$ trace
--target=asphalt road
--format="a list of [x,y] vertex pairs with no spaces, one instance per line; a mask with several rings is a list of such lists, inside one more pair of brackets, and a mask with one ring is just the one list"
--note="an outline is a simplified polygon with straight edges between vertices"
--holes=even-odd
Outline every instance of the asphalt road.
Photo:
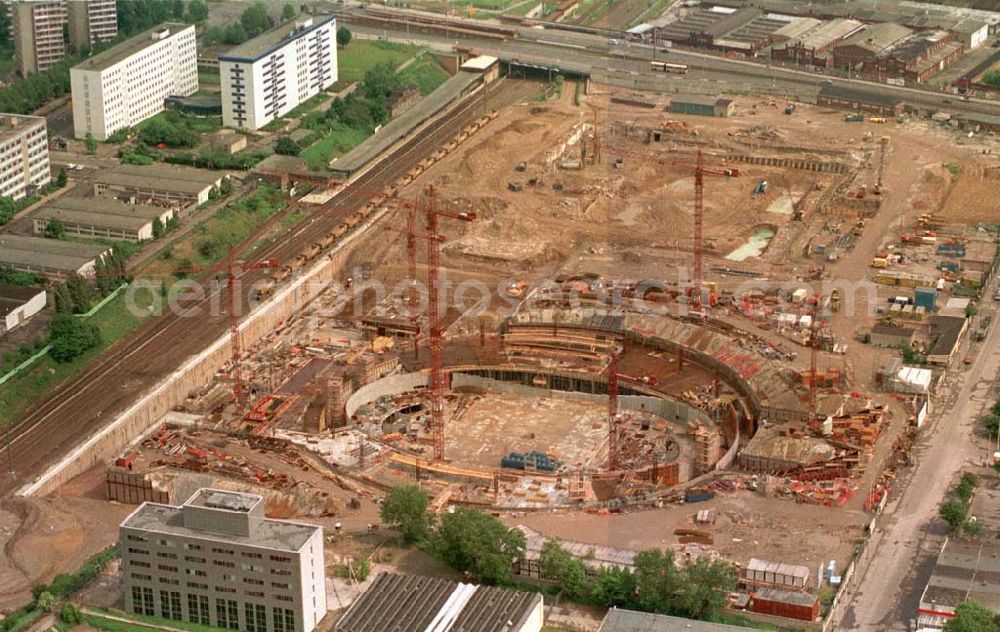
[[[651,77],[663,75],[651,72],[648,64],[655,54],[650,45],[617,41],[613,43],[604,36],[562,31],[554,29],[520,28],[516,39],[501,41],[475,37],[447,37],[420,32],[416,25],[378,28],[351,23],[351,14],[357,10],[342,12],[342,20],[358,32],[431,45],[439,49],[457,44],[474,46],[477,52],[497,56],[506,60],[532,61],[566,69],[578,68],[590,70],[635,73]],[[657,52],[657,58],[689,65],[692,71],[726,83],[749,84],[758,88],[769,87],[779,93],[794,93],[803,96],[815,96],[825,80],[840,85],[856,87],[882,95],[895,95],[924,114],[945,110],[954,114],[978,113],[1000,116],[1000,103],[977,99],[964,102],[954,95],[900,87],[832,76],[695,52],[672,49],[669,53]],[[469,21],[462,21],[462,26],[469,29]]]

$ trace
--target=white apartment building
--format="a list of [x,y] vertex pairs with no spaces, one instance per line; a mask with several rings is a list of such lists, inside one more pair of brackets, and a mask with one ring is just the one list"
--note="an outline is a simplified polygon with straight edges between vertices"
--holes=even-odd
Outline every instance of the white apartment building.
[[219,55],[224,125],[235,128],[254,130],[283,115],[337,81],[338,76],[336,34],[336,20],[334,16],[312,16],[291,21]]
[[248,632],[310,632],[326,614],[323,531],[321,527],[265,518],[263,498],[257,495],[201,488],[181,506],[145,502],[120,525],[121,574],[126,608],[136,613]]
[[51,179],[48,150],[48,143],[46,121],[44,117],[9,114],[0,114],[0,195],[18,199],[25,197],[31,189],[48,184]]
[[71,82],[75,136],[82,139],[89,133],[99,140],[104,140],[118,130],[133,126],[165,109],[164,100],[172,95],[189,96],[198,90],[195,26],[191,25],[166,23],[127,40],[71,68]]
[[70,47],[75,51],[91,47],[98,42],[110,40],[117,36],[118,32],[116,0],[71,0],[67,5],[68,10],[67,17],[69,32]]

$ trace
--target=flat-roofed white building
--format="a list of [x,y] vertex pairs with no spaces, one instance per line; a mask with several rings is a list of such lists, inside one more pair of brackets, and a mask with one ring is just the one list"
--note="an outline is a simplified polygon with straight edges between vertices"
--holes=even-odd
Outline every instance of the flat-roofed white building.
[[44,117],[29,116],[13,114],[0,114],[0,196],[7,196],[17,199],[25,197],[31,190],[49,183],[51,179],[46,121]]
[[263,497],[257,495],[201,488],[181,506],[145,502],[120,525],[121,571],[125,606],[134,613],[252,632],[310,632],[326,614],[323,531],[321,527],[265,518]]
[[190,96],[198,90],[195,26],[191,25],[167,23],[144,32],[84,61],[71,69],[71,83],[75,137],[84,138],[88,133],[98,140],[104,140],[118,130],[133,126],[165,109],[164,100],[170,96]]
[[256,130],[293,109],[337,81],[338,76],[336,34],[336,20],[334,16],[312,16],[291,21],[219,55],[224,125],[240,129]]
[[57,199],[34,211],[31,216],[35,234],[43,235],[53,219],[59,221],[67,234],[85,238],[101,238],[134,241],[154,239],[154,222],[158,219],[165,224],[174,213],[173,209],[151,206],[125,203],[116,199],[101,196],[81,198],[73,197],[65,197]]

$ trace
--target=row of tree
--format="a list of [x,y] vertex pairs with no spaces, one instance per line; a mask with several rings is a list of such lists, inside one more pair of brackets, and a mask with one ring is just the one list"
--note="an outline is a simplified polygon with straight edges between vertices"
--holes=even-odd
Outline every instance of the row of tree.
[[973,474],[968,472],[963,474],[958,483],[950,490],[949,497],[940,505],[939,514],[948,524],[952,533],[961,531],[969,535],[979,535],[983,533],[982,523],[968,517],[968,508],[978,483],[978,478]]
[[[671,614],[701,619],[713,617],[725,604],[727,591],[734,589],[737,583],[735,567],[727,562],[703,557],[683,565],[677,565],[673,552],[651,549],[640,552],[634,559],[633,570],[615,567],[604,568],[591,575],[583,560],[572,555],[555,539],[548,539],[543,546],[539,562],[543,577],[555,582],[566,597],[573,601],[607,607],[625,607],[649,612]],[[407,542],[419,544],[451,566],[489,584],[510,583],[514,565],[524,560],[525,536],[518,530],[508,528],[496,518],[476,509],[462,507],[443,515],[436,527],[428,510],[428,497],[417,486],[399,486],[390,491],[381,507],[381,517],[384,524],[397,530]]]

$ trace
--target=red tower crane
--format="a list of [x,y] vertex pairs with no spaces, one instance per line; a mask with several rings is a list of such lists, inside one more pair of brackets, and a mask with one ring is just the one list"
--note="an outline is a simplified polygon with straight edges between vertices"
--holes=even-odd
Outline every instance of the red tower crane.
[[618,355],[617,350],[612,350],[608,367],[608,471],[613,472],[617,470],[619,462],[618,445],[618,392],[619,388]]
[[815,294],[812,298],[814,303],[812,311],[812,318],[810,324],[810,366],[809,409],[810,413],[809,420],[810,425],[817,430],[818,418],[817,410],[818,394],[817,376],[818,334],[818,321],[820,305],[822,298],[822,294]]
[[246,408],[246,393],[244,389],[241,363],[242,351],[241,335],[239,330],[240,314],[239,296],[236,290],[236,281],[240,273],[247,270],[273,268],[279,265],[276,259],[267,259],[261,261],[236,265],[233,248],[229,247],[227,262],[227,278],[233,374],[233,391],[238,413],[242,414]]

